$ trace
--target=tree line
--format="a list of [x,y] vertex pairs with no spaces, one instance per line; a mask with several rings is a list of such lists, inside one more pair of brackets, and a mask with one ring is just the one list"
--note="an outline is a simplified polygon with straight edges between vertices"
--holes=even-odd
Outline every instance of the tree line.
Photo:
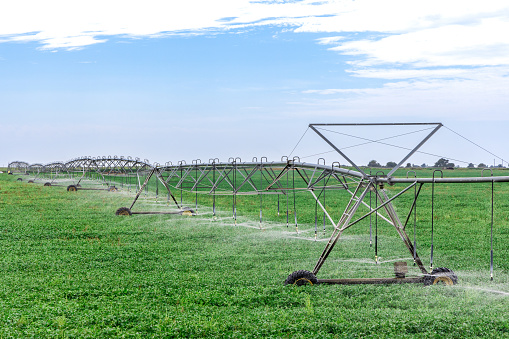
[[[434,165],[430,166],[425,163],[419,165],[408,163],[406,164],[405,168],[419,167],[423,168],[430,167],[434,167],[452,169],[459,166],[445,158],[440,158]],[[375,167],[383,168],[385,167],[390,168],[394,168],[398,163],[391,161],[387,162],[385,166],[381,165],[378,161],[372,160],[366,165],[369,167]],[[473,163],[469,163],[467,168],[482,168],[493,167],[495,166],[488,166],[483,163],[479,163],[476,167]],[[501,164],[495,167],[501,168],[505,167]]]

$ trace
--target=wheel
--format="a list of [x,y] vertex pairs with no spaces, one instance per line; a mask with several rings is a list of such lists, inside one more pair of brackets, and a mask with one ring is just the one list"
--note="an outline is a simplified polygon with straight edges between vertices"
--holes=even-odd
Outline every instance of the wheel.
[[34,180],[29,180],[28,183],[34,183]]
[[308,285],[313,285],[318,283],[318,281],[316,277],[312,272],[305,270],[299,270],[294,272],[288,276],[284,283],[286,285],[290,284],[300,286],[310,284]]
[[192,209],[188,209],[183,211],[179,214],[182,215],[187,216],[191,216],[195,215],[195,213]]
[[447,268],[443,267],[434,268],[430,275],[425,276],[424,281],[424,285],[426,286],[440,284],[451,286],[457,283],[458,279],[455,273],[451,270]]
[[114,186],[110,186],[108,189],[109,192],[116,192],[118,189]]
[[49,182],[47,182],[43,185],[46,186],[51,186],[51,183]]
[[73,192],[77,191],[77,187],[74,185],[70,185],[67,187],[67,191]]
[[132,214],[131,210],[129,208],[125,207],[122,207],[118,209],[117,210],[115,213],[117,215],[126,215],[131,216]]
[[17,178],[17,181],[22,181],[24,179],[20,178]]

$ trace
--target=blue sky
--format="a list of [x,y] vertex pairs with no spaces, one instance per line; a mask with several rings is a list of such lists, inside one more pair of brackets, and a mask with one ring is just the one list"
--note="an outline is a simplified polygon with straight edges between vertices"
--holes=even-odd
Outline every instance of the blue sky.
[[[196,1],[18,1],[0,5],[0,132],[3,140],[0,156],[0,167],[14,160],[46,163],[80,156],[119,155],[146,158],[153,162],[201,159],[239,157],[245,160],[265,155],[272,161],[289,154],[310,123],[389,122],[440,122],[494,153],[486,153],[445,128],[440,131],[427,148],[427,152],[468,162],[501,163],[508,159],[505,144],[509,121],[509,4],[504,1],[404,1],[400,0],[320,1]],[[361,165],[374,158],[382,163],[396,161],[401,155],[390,147],[385,151],[367,149],[351,152]],[[302,156],[331,150],[308,132],[294,154]],[[438,158],[420,154],[410,160],[414,163],[434,163]],[[396,144],[411,144],[416,140],[394,140]],[[329,153],[326,160],[345,162]]]

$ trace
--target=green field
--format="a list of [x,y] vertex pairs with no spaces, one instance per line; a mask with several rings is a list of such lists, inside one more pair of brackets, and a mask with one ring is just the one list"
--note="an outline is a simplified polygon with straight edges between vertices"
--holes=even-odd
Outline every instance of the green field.
[[[152,215],[114,216],[117,207],[130,205],[134,192],[81,191],[68,193],[64,187],[48,187],[16,181],[16,177],[0,173],[0,246],[1,250],[0,311],[0,338],[38,337],[131,337],[135,338],[160,337],[368,338],[509,337],[509,209],[509,184],[495,183],[494,281],[489,275],[491,204],[491,184],[445,185],[436,186],[434,267],[448,266],[458,275],[459,283],[453,287],[441,286],[424,287],[420,284],[386,285],[349,285],[284,286],[283,282],[292,271],[313,268],[332,228],[327,224],[326,235],[319,226],[318,241],[314,241],[314,204],[307,204],[304,195],[298,197],[299,234],[292,222],[286,227],[286,205],[278,217],[275,197],[264,197],[262,226],[258,221],[259,197],[238,197],[239,223],[234,225],[231,214],[231,197],[218,197],[220,205],[216,221],[210,214],[210,197],[199,196],[198,216]],[[392,277],[394,261],[407,260],[411,274],[417,274],[410,255],[393,229],[381,222],[378,227],[380,265],[374,263],[374,248],[369,246],[369,220],[347,230],[319,274],[319,278]],[[431,188],[425,185],[418,210],[417,238],[419,253],[425,264],[429,265],[431,212],[429,206]],[[139,209],[150,209],[166,203],[164,195],[157,200],[141,199]],[[412,195],[402,198],[396,208],[403,213],[411,202]],[[342,200],[331,198],[329,203],[339,216]],[[184,194],[183,200],[187,206],[195,206],[194,194]],[[478,175],[478,171],[454,170],[456,176]],[[413,240],[413,223],[407,231]],[[419,176],[429,176],[431,171],[422,171]]]

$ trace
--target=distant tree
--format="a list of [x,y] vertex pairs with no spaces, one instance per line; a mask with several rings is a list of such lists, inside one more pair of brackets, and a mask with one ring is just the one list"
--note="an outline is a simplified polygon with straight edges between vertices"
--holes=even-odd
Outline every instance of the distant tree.
[[426,165],[428,164],[425,163],[421,164],[422,169],[423,168],[426,168],[428,166]]
[[469,163],[467,167],[468,168],[473,168],[476,166],[472,163]]
[[398,165],[397,164],[397,163],[390,161],[388,163],[387,161],[386,167],[392,168]]
[[482,163],[481,162],[478,166],[478,168],[486,168],[487,167],[486,164]]
[[498,168],[502,168],[505,167],[501,164],[498,164],[497,166]]
[[447,167],[447,165],[449,162],[449,160],[444,158],[439,159],[435,164],[434,167]]
[[411,168],[412,166],[412,164],[411,163],[407,163],[406,166],[406,168]]
[[376,160],[372,160],[368,163],[368,167],[382,167]]

